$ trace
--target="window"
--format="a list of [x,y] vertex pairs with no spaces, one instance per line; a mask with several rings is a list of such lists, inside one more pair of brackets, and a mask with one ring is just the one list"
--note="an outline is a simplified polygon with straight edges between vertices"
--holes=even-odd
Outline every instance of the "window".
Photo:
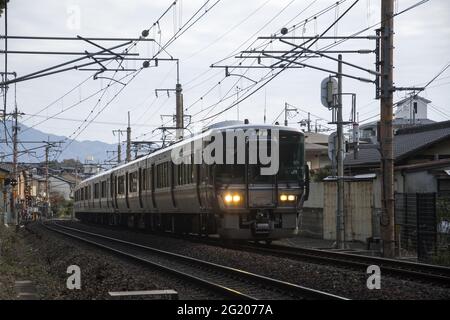
[[119,176],[118,179],[118,192],[116,193],[120,194],[124,194],[125,192],[125,181],[124,176]]
[[95,183],[97,184],[94,184],[94,199],[98,199],[99,197],[99,183]]
[[166,163],[162,163],[157,165],[157,188],[164,188],[169,187],[169,164],[167,161]]
[[101,198],[105,198],[107,194],[107,185],[106,181],[102,181],[101,184]]
[[129,191],[130,193],[137,192],[137,185],[138,181],[137,176],[137,171],[135,171],[129,174]]
[[194,181],[193,176],[193,165],[191,164],[179,164],[181,165],[177,165],[176,170],[177,168],[177,185],[181,185],[190,184]]
[[147,169],[143,169],[141,172],[141,186],[142,190],[147,190]]

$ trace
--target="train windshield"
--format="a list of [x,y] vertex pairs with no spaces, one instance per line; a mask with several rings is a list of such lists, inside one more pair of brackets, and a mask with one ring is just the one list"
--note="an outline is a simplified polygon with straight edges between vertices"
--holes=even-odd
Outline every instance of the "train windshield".
[[[279,158],[279,168],[277,178],[278,181],[289,182],[298,182],[302,174],[303,152],[304,154],[303,143],[303,134],[281,131],[279,134],[279,154],[272,154],[272,150],[270,150],[270,142],[267,145],[269,149],[268,153],[272,158],[278,156]],[[223,184],[229,184],[233,183],[238,184],[245,183],[246,167],[244,164],[215,164],[215,170],[216,182]],[[248,164],[248,168],[247,175],[249,183],[274,183],[275,175],[261,175],[261,168],[271,166],[269,165],[261,165],[258,158],[258,164]],[[248,155],[249,149],[247,145],[246,158],[248,162]],[[235,153],[235,159],[238,159]]]
[[296,133],[290,133],[280,132],[280,139],[279,162],[280,164],[278,176],[278,181],[298,181],[302,176],[302,171],[304,158],[303,135]]

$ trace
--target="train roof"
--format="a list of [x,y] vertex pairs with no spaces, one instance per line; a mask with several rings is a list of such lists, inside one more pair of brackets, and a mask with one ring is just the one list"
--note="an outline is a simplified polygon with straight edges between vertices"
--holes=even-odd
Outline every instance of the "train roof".
[[243,130],[254,129],[263,129],[267,130],[278,129],[284,131],[299,133],[303,135],[305,134],[297,128],[277,125],[259,124],[246,124],[240,121],[223,121],[225,122],[217,123],[208,127],[200,133],[191,135],[182,140],[176,142],[166,147],[151,153],[151,154],[145,156],[120,165],[98,174],[81,181],[79,185],[83,184],[92,180],[94,180],[100,177],[108,175],[115,171],[119,170],[137,163],[141,162],[179,146],[183,143],[188,143],[212,134],[212,133],[230,130],[245,129]]

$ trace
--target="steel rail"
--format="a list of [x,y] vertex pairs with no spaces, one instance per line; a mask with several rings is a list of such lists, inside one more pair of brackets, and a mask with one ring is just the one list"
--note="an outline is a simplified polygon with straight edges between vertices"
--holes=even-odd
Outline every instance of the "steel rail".
[[[261,292],[269,290],[273,294],[272,298],[279,296],[284,297],[288,296],[293,298],[312,299],[347,300],[347,298],[290,283],[245,271],[190,257],[158,249],[127,241],[114,238],[99,234],[65,226],[54,223],[51,228],[48,224],[43,224],[45,228],[107,250],[122,256],[124,256],[141,263],[155,267],[162,270],[167,271],[196,282],[222,293],[233,298],[257,300],[261,297],[254,296],[251,286],[258,288],[259,295],[266,299],[267,297]],[[147,258],[128,252],[130,248],[132,250],[140,250],[154,255],[172,259],[194,268],[196,270],[206,270],[212,274],[219,274],[219,278],[225,276],[234,282],[238,281],[241,285],[241,290],[234,289],[227,285],[208,280],[163,264],[152,261]],[[109,246],[96,240],[89,239],[89,237],[109,242]],[[122,250],[114,247],[114,245],[124,246],[128,248]],[[78,233],[85,236],[74,235],[73,232]],[[243,293],[247,288],[251,293]],[[242,290],[242,283],[246,287]]]

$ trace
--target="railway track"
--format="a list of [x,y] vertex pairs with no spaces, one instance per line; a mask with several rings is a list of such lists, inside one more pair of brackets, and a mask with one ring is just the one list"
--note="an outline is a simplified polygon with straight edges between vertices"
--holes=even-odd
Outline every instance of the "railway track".
[[61,225],[57,223],[43,224],[46,229],[100,248],[150,267],[159,269],[196,283],[231,299],[263,300],[310,299],[348,300],[347,298],[320,291],[241,270],[201,260],[154,248],[74,228]]
[[382,274],[386,274],[405,279],[426,282],[430,282],[446,286],[450,286],[450,268],[448,267],[390,259],[378,257],[366,256],[356,254],[325,250],[285,246],[281,245],[272,245],[265,247],[258,245],[245,244],[233,246],[237,249],[260,253],[271,254],[286,258],[305,261],[305,260],[317,263],[321,263],[329,265],[338,266],[360,270],[366,272],[368,266],[375,265],[379,266]]

